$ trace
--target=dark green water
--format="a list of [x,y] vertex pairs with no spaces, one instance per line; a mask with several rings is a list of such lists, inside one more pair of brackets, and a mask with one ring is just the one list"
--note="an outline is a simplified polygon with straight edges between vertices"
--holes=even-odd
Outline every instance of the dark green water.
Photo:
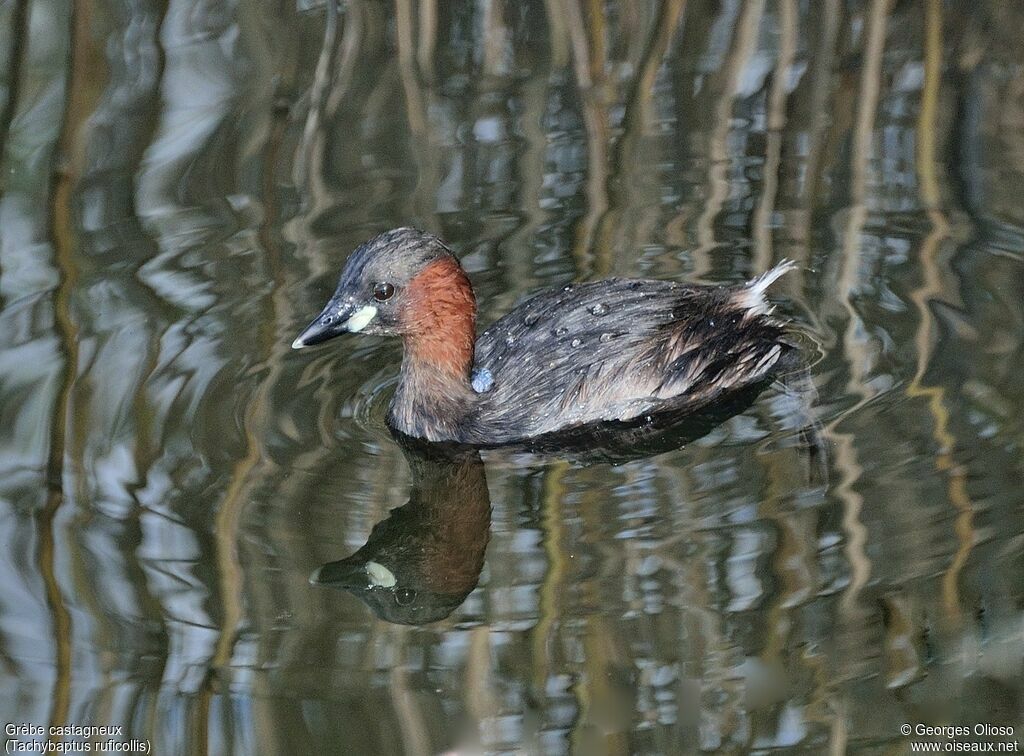
[[[118,726],[158,754],[475,753],[907,752],[911,744],[900,725],[1011,726],[1014,735],[958,740],[1019,744],[1024,728],[1024,130],[1024,6],[1012,3],[665,0],[661,2],[351,0],[333,18],[316,0],[5,0],[0,18],[0,724]],[[398,344],[353,336],[301,354],[288,345],[328,297],[347,252],[377,230],[415,224],[443,235],[465,261],[488,323],[536,288],[614,275],[739,282],[788,256],[802,267],[776,288],[782,307],[811,333],[814,395],[767,390],[749,409],[685,448],[612,466],[498,452],[453,467],[418,466],[416,501],[375,531],[374,550],[398,531],[432,556],[411,575],[418,593],[401,599],[451,615],[421,627],[383,622],[355,595],[308,584],[311,571],[360,549],[376,524],[409,500],[414,475],[382,422],[400,357]],[[818,423],[821,452],[811,460],[796,430],[807,411]],[[44,744],[47,735],[6,735],[6,742]]]

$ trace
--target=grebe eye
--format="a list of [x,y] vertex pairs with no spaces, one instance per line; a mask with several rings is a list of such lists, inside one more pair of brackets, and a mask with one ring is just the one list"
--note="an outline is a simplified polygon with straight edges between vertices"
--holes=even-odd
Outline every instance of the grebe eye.
[[373,296],[375,300],[382,302],[391,298],[394,294],[395,288],[392,284],[384,282],[374,284],[373,291]]
[[408,588],[401,588],[396,591],[395,594],[396,603],[401,606],[405,606],[411,603],[416,597],[416,591]]

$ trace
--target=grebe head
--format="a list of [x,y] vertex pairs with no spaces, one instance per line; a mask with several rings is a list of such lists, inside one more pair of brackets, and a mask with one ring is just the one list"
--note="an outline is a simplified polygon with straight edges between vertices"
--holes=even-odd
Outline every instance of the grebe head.
[[296,349],[321,343],[343,333],[356,332],[377,335],[403,335],[415,332],[421,319],[417,311],[425,301],[452,288],[468,288],[468,282],[455,257],[437,236],[411,228],[399,228],[378,235],[359,246],[347,260],[334,294],[318,316],[305,328],[291,346]]

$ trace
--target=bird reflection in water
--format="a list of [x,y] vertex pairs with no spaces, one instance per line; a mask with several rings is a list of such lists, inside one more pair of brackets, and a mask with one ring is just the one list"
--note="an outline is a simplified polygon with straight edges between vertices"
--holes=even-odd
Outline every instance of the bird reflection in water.
[[366,544],[349,557],[323,565],[311,575],[311,582],[346,590],[364,601],[378,617],[392,623],[416,625],[439,621],[449,616],[478,584],[489,536],[491,509],[483,463],[476,449],[445,444],[432,444],[403,439],[401,444],[412,473],[412,488],[408,503],[392,510],[387,518],[374,526]]
[[[324,564],[311,575],[310,582],[347,591],[364,601],[379,618],[395,624],[419,625],[444,620],[463,602],[479,581],[490,533],[491,508],[482,458],[477,447],[429,442],[394,433],[411,468],[412,486],[409,501],[374,526],[366,544],[348,558]],[[610,462],[623,463],[679,448],[704,436],[728,420],[748,409],[768,383],[742,388],[699,410],[680,416],[657,416],[648,422],[604,424],[585,427],[534,441],[529,446],[505,447],[532,454],[542,460],[550,457],[569,458],[578,463]],[[809,462],[822,453],[815,427],[808,425],[797,429]],[[807,400],[799,391],[786,390],[787,395]],[[794,380],[788,388],[801,384]]]

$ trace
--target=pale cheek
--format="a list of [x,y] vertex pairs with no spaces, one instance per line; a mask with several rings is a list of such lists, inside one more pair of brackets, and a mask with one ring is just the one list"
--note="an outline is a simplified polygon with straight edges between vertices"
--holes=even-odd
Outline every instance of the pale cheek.
[[378,310],[373,306],[367,305],[362,307],[353,314],[346,323],[346,328],[351,332],[359,332],[364,328],[376,317]]
[[366,572],[371,585],[379,587],[390,588],[395,586],[397,581],[394,574],[386,567],[374,561],[371,561],[366,564]]

